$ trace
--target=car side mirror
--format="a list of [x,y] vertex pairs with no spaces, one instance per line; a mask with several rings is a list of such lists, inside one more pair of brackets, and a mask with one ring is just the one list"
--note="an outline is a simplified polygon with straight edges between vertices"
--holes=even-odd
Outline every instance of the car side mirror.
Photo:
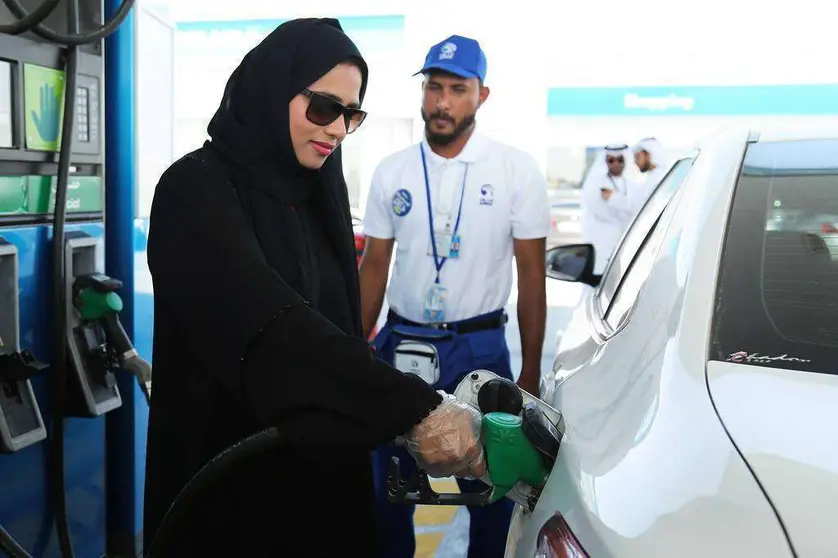
[[595,259],[595,252],[592,244],[575,244],[555,247],[546,252],[546,273],[547,277],[558,280],[570,282],[579,282],[593,286],[597,286],[602,276],[594,275],[593,271]]

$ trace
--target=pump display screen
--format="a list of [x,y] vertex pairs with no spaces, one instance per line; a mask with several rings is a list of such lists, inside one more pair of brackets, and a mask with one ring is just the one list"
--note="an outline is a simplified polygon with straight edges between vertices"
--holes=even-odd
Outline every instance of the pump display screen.
[[12,71],[12,67],[10,63],[4,61],[0,61],[0,148],[6,148],[13,147],[12,120],[12,85],[11,81]]

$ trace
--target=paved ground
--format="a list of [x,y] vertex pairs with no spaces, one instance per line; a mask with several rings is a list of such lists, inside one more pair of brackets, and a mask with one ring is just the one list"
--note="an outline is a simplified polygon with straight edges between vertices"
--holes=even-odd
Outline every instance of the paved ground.
[[[417,550],[414,558],[465,558],[467,554],[469,515],[465,508],[451,508],[439,506],[419,506],[416,511],[415,520],[417,539]],[[581,287],[547,279],[548,314],[542,363],[542,371],[550,371],[555,354],[557,335],[561,334],[581,294]],[[507,336],[511,354],[513,374],[517,374],[521,365],[521,346],[516,311],[517,293],[516,284],[513,284],[513,291],[507,310],[510,320],[508,325]],[[431,482],[438,491],[457,492],[457,486],[453,479],[440,479]]]

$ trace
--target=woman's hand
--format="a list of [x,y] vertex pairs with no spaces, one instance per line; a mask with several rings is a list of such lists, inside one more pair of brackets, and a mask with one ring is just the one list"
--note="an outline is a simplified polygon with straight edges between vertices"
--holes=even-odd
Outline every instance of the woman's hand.
[[480,478],[485,474],[486,469],[481,438],[481,413],[469,405],[458,401],[452,395],[440,392],[444,401],[420,423],[404,436],[404,440],[406,447],[419,466],[432,477],[444,477],[452,475],[471,478]]

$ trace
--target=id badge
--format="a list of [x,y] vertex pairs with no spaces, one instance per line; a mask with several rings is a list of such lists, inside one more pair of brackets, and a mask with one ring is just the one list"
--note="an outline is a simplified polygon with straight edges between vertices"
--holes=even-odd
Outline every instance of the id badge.
[[447,257],[450,259],[455,259],[459,256],[460,246],[460,237],[457,233],[451,236],[449,247],[450,245],[449,253]]
[[431,385],[435,384],[439,381],[440,371],[439,355],[436,347],[432,344],[414,341],[403,341],[395,348],[394,361],[394,366],[404,373],[413,374],[418,376]]
[[425,321],[431,323],[441,323],[445,321],[445,304],[447,297],[447,289],[438,284],[434,284],[429,289],[426,296],[424,315]]
[[[458,257],[460,249],[460,234],[440,233],[435,233],[434,238],[436,245],[437,256],[440,258],[454,259]],[[429,245],[428,252],[428,256],[433,256],[433,247]]]

